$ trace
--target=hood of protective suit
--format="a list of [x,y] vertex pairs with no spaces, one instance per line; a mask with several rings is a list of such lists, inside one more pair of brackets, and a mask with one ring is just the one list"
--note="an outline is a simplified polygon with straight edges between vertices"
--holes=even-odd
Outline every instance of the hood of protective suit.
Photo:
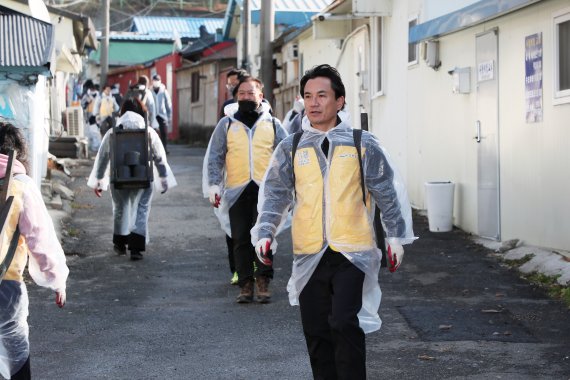
[[[12,173],[15,174],[26,174],[26,170],[24,166],[21,162],[16,159],[14,159],[12,165]],[[8,156],[3,154],[0,154],[0,178],[4,178],[5,176],[8,163]]]
[[139,114],[131,111],[128,111],[120,117],[117,122],[117,125],[122,125],[124,129],[145,129],[145,121],[143,117]]

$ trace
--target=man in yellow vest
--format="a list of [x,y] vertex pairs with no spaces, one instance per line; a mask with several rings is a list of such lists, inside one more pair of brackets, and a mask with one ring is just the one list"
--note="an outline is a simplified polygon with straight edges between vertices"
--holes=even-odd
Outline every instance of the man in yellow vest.
[[269,282],[273,277],[273,269],[271,264],[264,264],[258,260],[251,242],[250,231],[257,218],[257,204],[259,187],[274,149],[287,135],[280,122],[270,114],[268,104],[263,102],[263,86],[260,80],[251,76],[242,76],[233,93],[238,102],[226,107],[226,116],[219,121],[213,133],[205,156],[203,170],[203,188],[204,194],[215,208],[215,212],[226,234],[232,238],[234,257],[240,289],[237,299],[237,303],[249,303],[253,300],[254,286],[255,282],[258,303],[268,303],[270,298]]
[[373,134],[362,131],[358,150],[355,134],[348,121],[348,115],[342,111],[345,105],[345,89],[338,71],[329,65],[319,65],[306,72],[300,82],[300,92],[304,99],[306,116],[302,123],[302,134],[291,135],[276,148],[259,193],[258,220],[251,232],[257,255],[261,262],[270,262],[270,252],[276,249],[275,233],[287,210],[293,207],[292,230],[294,260],[292,274],[287,287],[291,305],[300,305],[302,323],[314,378],[322,379],[366,379],[365,334],[379,329],[381,324],[378,312],[381,294],[378,282],[381,254],[375,240],[372,218],[371,196],[381,210],[389,247],[388,255],[394,271],[402,262],[404,252],[402,245],[411,243],[414,239],[410,206],[405,189],[387,154]]

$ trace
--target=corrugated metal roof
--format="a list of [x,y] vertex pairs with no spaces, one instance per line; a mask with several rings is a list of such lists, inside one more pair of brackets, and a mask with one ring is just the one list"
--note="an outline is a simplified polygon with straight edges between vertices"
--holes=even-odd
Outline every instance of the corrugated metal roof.
[[135,32],[111,32],[109,36],[110,40],[138,41],[161,41],[161,40],[174,42],[175,37],[174,32],[166,32],[147,34],[142,34]]
[[[322,11],[328,6],[334,2],[334,0],[274,0],[275,20],[275,24],[287,25],[301,28],[311,22],[311,16]],[[230,33],[234,33],[232,30],[232,24],[239,22],[233,19],[240,13],[243,6],[243,0],[229,0],[224,20],[223,39],[230,39]],[[251,24],[259,24],[261,0],[251,0],[250,8],[251,14]]]
[[50,61],[53,49],[53,25],[22,14],[0,14],[0,69],[7,68],[45,68],[40,73],[45,70],[49,71]]
[[215,34],[217,29],[223,27],[224,22],[224,18],[208,18],[162,17],[134,17],[131,31],[143,34],[153,35],[162,34],[172,36],[175,30],[180,38],[200,38],[200,33],[199,29],[201,25],[205,25],[207,33]]
[[[109,54],[108,58],[110,66],[115,66],[139,64],[145,63],[173,52],[173,46],[172,42],[163,43],[151,42],[111,41],[109,45]],[[88,58],[92,61],[99,62],[100,60],[100,51],[93,51]]]
[[[276,12],[280,11],[303,12],[318,12],[322,10],[331,3],[334,1],[332,0],[274,0],[274,6]],[[261,0],[251,0],[252,10],[260,10]]]

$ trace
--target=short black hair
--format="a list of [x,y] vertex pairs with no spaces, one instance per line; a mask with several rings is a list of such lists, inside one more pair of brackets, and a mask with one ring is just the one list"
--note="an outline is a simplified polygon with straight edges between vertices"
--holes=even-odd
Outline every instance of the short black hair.
[[141,85],[143,85],[147,86],[149,82],[149,80],[147,76],[146,75],[143,75],[139,76],[137,83]]
[[244,75],[246,76],[237,77],[239,78],[239,82],[235,87],[232,92],[233,97],[235,98],[237,94],[238,90],[242,83],[249,82],[253,82],[251,81],[258,83],[260,90],[263,91],[264,86],[260,79],[256,77],[249,75]]
[[244,76],[248,76],[250,74],[246,71],[247,70],[234,68],[230,70],[226,76],[226,77],[233,76],[235,76],[234,75],[238,77],[238,79]]
[[[306,83],[311,79],[314,79],[318,77],[324,77],[329,78],[331,82],[331,86],[335,93],[335,98],[337,99],[342,96],[346,99],[346,91],[339,72],[333,67],[327,64],[322,64],[316,66],[305,72],[300,82],[300,94],[304,99],[304,91]],[[346,104],[346,101],[343,105],[343,109]]]
[[122,115],[126,113],[127,111],[131,111],[136,113],[142,116],[146,119],[147,110],[145,105],[141,102],[141,100],[136,97],[130,97],[126,99],[125,99],[121,107],[120,114]]

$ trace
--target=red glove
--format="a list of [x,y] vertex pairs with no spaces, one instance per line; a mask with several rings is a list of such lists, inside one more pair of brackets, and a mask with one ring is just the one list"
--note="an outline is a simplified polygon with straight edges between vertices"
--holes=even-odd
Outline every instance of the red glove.
[[388,258],[389,270],[390,272],[394,272],[398,269],[402,262],[403,261],[404,251],[403,247],[400,245],[393,244],[395,245],[389,245],[388,247],[387,254]]
[[55,303],[56,303],[58,307],[63,308],[66,302],[66,294],[65,290],[57,290],[56,293]]
[[271,241],[271,239],[267,238],[262,238],[256,243],[255,250],[259,261],[265,265],[270,266],[272,265]]

